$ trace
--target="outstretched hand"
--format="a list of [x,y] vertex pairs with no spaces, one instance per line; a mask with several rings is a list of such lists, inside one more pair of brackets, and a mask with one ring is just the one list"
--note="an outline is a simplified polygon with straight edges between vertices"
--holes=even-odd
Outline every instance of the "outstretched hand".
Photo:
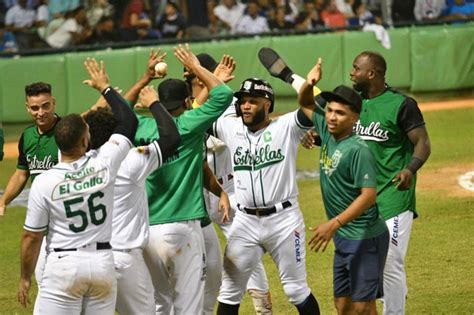
[[140,103],[135,105],[138,108],[148,108],[155,102],[159,100],[158,94],[157,93],[153,86],[146,86],[141,90],[139,95],[140,101]]
[[307,83],[312,86],[316,85],[321,79],[322,77],[322,69],[321,65],[322,63],[322,59],[320,58],[318,58],[316,65],[310,70],[307,76]]
[[90,79],[82,81],[83,83],[88,85],[93,88],[101,92],[110,86],[109,78],[106,72],[105,65],[103,61],[100,62],[100,67],[95,58],[87,58],[84,63],[84,65],[88,73],[89,73]]
[[189,44],[185,44],[184,48],[181,44],[174,48],[174,54],[177,58],[183,65],[188,71],[194,72],[195,69],[200,66],[200,63],[198,59],[191,50]]
[[157,74],[155,70],[155,66],[159,63],[164,61],[164,59],[167,54],[166,52],[161,53],[161,50],[158,48],[155,52],[153,48],[150,51],[150,55],[148,61],[147,67],[146,74],[150,80],[163,78],[167,75],[166,74],[160,75]]
[[228,55],[223,55],[222,59],[221,60],[214,71],[214,75],[224,82],[225,83],[229,82],[235,78],[236,77],[232,75],[235,70],[236,66],[235,60],[234,60],[232,56]]

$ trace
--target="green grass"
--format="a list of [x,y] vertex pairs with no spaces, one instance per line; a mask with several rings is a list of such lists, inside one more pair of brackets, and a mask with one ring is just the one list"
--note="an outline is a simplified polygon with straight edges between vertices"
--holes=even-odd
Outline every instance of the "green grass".
[[[474,255],[471,250],[474,243],[473,229],[474,221],[474,196],[463,198],[450,197],[435,191],[424,190],[419,193],[417,202],[420,217],[415,220],[406,262],[408,288],[407,314],[474,314],[474,285],[471,268]],[[450,111],[430,112],[424,114],[432,144],[432,155],[423,170],[433,170],[443,167],[474,162],[473,134],[474,108]],[[25,212],[24,208],[9,208],[6,217],[0,219],[0,234],[2,238],[0,250],[0,314],[31,314],[32,309],[23,310],[16,301],[16,293],[19,276],[19,243]],[[332,299],[332,267],[333,248],[332,243],[324,253],[307,252],[308,282],[319,302],[323,314],[335,314]],[[318,180],[303,180],[298,183],[300,191],[300,205],[305,217],[306,227],[313,226],[325,220]],[[274,314],[296,314],[296,309],[288,303],[281,286],[275,266],[267,254],[264,259],[269,280],[274,304]],[[300,170],[314,170],[317,166],[319,149],[310,150],[300,149],[297,165]],[[14,158],[0,162],[0,188],[4,188],[8,179],[16,164]],[[253,307],[250,300],[247,296],[241,307],[241,314],[253,314]],[[35,286],[30,298],[33,302],[36,292]],[[425,173],[421,171],[420,178]]]

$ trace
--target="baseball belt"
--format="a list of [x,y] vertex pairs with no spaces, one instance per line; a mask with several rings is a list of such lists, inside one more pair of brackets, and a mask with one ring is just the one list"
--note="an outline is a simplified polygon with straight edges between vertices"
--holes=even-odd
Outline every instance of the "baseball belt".
[[[109,242],[105,242],[101,243],[102,242],[97,242],[96,245],[96,250],[105,250],[112,249],[111,245]],[[63,249],[61,248],[54,248],[53,251],[56,252],[74,251],[78,251],[78,248]],[[86,245],[82,247],[85,248],[89,245]],[[79,249],[80,251],[80,248]]]
[[[277,212],[277,207],[276,205],[268,207],[264,207],[252,208],[244,207],[239,204],[237,204],[238,209],[243,212],[250,215],[254,215],[258,217],[271,215],[272,214]],[[291,206],[291,202],[287,200],[281,203],[281,209],[285,209]]]

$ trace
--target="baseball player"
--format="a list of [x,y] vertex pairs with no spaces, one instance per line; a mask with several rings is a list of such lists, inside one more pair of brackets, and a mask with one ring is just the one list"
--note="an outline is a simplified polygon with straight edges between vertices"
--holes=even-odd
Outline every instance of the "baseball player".
[[[52,94],[52,90],[50,84],[41,82],[37,82],[26,86],[25,89],[27,111],[32,117],[34,124],[23,131],[18,146],[19,154],[16,171],[10,178],[3,195],[0,198],[0,216],[4,215],[8,204],[20,194],[31,176],[32,183],[36,176],[49,169],[53,166],[58,163],[58,148],[54,139],[54,129],[60,118],[55,112],[56,101]],[[35,271],[35,277],[39,287],[40,284],[46,258],[45,241],[39,255]]]
[[32,272],[36,262],[44,231],[48,230],[46,249],[48,253],[46,264],[35,309],[35,314],[79,314],[83,313],[98,314],[114,314],[116,293],[116,281],[110,241],[111,231],[114,181],[121,162],[127,156],[137,125],[137,121],[132,111],[124,104],[116,91],[111,88],[103,64],[99,67],[95,60],[89,59],[84,63],[92,79],[84,81],[102,93],[110,105],[118,121],[113,135],[100,149],[86,154],[90,141],[88,126],[80,115],[72,114],[65,117],[57,124],[55,131],[55,140],[61,152],[61,163],[40,175],[34,182],[30,194],[21,245],[21,276],[18,293],[18,300],[23,306],[27,306]]
[[[216,264],[222,265],[219,242],[212,226],[203,227],[203,232],[206,248],[208,271],[205,288],[204,311],[207,314],[213,314],[216,299],[218,295],[221,282],[221,267]],[[230,152],[227,146],[220,140],[210,135],[206,141],[206,146],[207,162],[211,170],[216,176],[219,182],[233,201],[234,190],[232,165]],[[247,290],[251,296],[257,314],[271,314],[272,307],[269,290],[268,281],[261,261],[252,273],[247,286]],[[225,82],[229,81],[234,78],[232,75],[235,65],[232,57],[225,55],[219,64],[215,61],[213,57],[205,53],[196,55],[203,67],[213,72]],[[215,195],[205,191],[205,196],[206,208],[212,221],[219,226],[227,238],[230,229],[231,221],[222,221],[219,205],[220,199]],[[207,90],[200,80],[193,74],[185,71],[186,80],[191,88],[194,99],[193,108],[198,108],[200,104],[204,103],[208,96]],[[230,116],[236,117],[235,106],[230,106],[221,117]],[[235,215],[235,210],[231,209],[231,218]],[[211,259],[218,256],[220,259]]]
[[[187,110],[191,104],[189,96],[189,90],[185,82],[174,79],[165,80],[158,87],[160,101],[175,119],[182,141],[177,151],[156,171],[147,178],[147,192],[150,211],[150,239],[145,251],[146,259],[153,280],[158,307],[157,314],[170,314],[168,303],[170,299],[175,314],[202,314],[205,274],[205,263],[204,242],[199,221],[207,215],[204,205],[202,190],[202,164],[204,133],[225,110],[232,100],[232,91],[211,73],[201,66],[195,55],[187,48],[179,47],[175,49],[175,56],[202,81],[211,92],[209,99],[203,106],[195,110]],[[140,117],[136,139],[138,143],[147,143],[158,136],[155,128],[146,117]]]
[[[111,242],[114,258],[115,269],[118,273],[116,310],[121,314],[152,314],[156,311],[151,278],[143,256],[143,251],[148,241],[149,230],[148,217],[148,205],[146,199],[145,182],[148,175],[159,167],[176,149],[180,141],[179,134],[173,121],[169,114],[158,101],[158,97],[155,90],[150,87],[145,87],[140,94],[141,106],[150,109],[156,121],[161,138],[147,146],[131,150],[121,164],[115,183],[114,200],[114,210],[112,222],[112,237]],[[91,149],[97,149],[106,142],[112,133],[116,124],[112,113],[106,108],[101,108],[90,112],[84,117],[90,129],[91,141]]]
[[[377,202],[381,216],[385,219],[390,235],[390,242],[384,272],[384,314],[404,314],[407,291],[404,263],[413,219],[417,217],[415,189],[416,185],[416,173],[428,159],[431,152],[431,148],[429,138],[422,115],[415,100],[404,95],[388,86],[385,80],[386,62],[381,54],[374,52],[364,51],[355,58],[350,75],[354,89],[361,93],[363,103],[359,121],[354,125],[354,131],[366,141],[375,159],[377,175]],[[265,65],[271,75],[278,77],[291,84],[298,92],[305,80],[294,73],[275,52]]]
[[380,217],[376,202],[376,179],[375,164],[372,154],[362,139],[353,132],[353,126],[358,120],[362,105],[362,99],[356,91],[346,86],[339,86],[332,92],[322,92],[321,96],[327,102],[325,111],[314,102],[313,86],[321,79],[321,58],[310,71],[298,97],[302,109],[308,117],[312,119],[322,140],[320,155],[321,190],[328,221],[314,228],[309,243],[311,249],[324,251],[330,241],[334,239],[335,251],[333,274],[334,300],[338,314],[377,314],[375,300],[383,295],[383,271],[388,248],[389,235],[384,220]]
[[[223,281],[218,299],[219,303],[217,314],[237,314],[250,275],[267,250],[278,267],[285,292],[291,303],[295,305],[300,314],[319,314],[319,307],[307,284],[305,264],[305,228],[303,218],[298,205],[296,179],[296,158],[298,142],[312,124],[300,110],[286,114],[275,119],[270,119],[269,115],[274,109],[274,92],[269,83],[263,80],[250,78],[243,81],[239,91],[234,94],[237,99],[236,109],[240,117],[226,117],[219,119],[213,127],[213,135],[223,140],[229,148],[232,157],[234,174],[235,196],[238,210],[232,223],[225,252]],[[289,181],[281,181],[283,177]]]

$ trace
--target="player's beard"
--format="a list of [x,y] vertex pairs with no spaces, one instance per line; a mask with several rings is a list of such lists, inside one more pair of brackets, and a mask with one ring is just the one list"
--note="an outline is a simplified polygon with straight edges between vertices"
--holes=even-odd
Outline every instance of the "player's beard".
[[256,112],[251,121],[247,122],[245,120],[243,116],[243,114],[241,117],[244,124],[245,125],[248,127],[252,127],[259,124],[260,123],[265,120],[265,108],[263,107],[258,111]]
[[364,95],[367,95],[369,87],[369,86],[368,82],[364,81],[359,81],[357,82],[353,81],[353,88],[357,91]]

